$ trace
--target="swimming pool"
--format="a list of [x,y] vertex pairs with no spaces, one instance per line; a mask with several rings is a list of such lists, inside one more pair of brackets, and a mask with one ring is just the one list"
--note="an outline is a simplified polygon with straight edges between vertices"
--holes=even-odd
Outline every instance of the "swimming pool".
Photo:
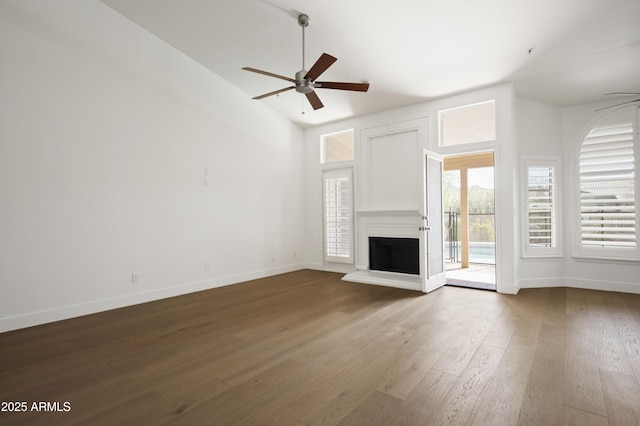
[[[469,242],[469,262],[476,263],[495,264],[495,243],[491,242]],[[444,252],[445,261],[453,262],[460,261],[461,257],[461,242],[453,242],[454,246],[450,252],[450,242],[445,241]]]

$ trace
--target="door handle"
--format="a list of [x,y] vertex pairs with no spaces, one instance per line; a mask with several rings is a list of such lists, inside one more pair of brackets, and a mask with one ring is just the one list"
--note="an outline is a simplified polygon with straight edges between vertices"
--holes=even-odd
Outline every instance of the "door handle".
[[421,219],[424,224],[425,225],[423,225],[419,227],[419,231],[430,231],[429,220],[428,216],[422,214]]

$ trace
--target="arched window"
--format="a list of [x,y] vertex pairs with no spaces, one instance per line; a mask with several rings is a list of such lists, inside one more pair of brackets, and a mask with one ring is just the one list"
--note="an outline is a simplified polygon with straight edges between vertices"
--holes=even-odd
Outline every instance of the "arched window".
[[636,164],[638,156],[637,115],[637,106],[632,106],[615,111],[596,123],[582,142],[579,158],[579,204],[580,224],[578,249],[579,254],[598,257],[628,259],[639,259],[637,215],[638,207],[638,175],[636,171]]

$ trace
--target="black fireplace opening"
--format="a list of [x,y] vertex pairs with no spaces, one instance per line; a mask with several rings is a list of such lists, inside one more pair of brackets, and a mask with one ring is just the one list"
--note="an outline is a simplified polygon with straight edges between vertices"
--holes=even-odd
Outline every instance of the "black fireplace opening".
[[369,269],[382,271],[402,273],[419,275],[419,240],[415,238],[370,237],[369,238]]

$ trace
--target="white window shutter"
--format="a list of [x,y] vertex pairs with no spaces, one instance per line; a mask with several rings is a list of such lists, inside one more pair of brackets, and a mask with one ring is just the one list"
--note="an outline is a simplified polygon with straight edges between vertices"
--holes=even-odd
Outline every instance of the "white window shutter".
[[560,256],[561,252],[558,238],[559,232],[559,186],[560,171],[559,160],[553,159],[525,159],[523,163],[525,192],[524,199],[525,217],[523,218],[525,232],[523,253],[525,257],[545,257]]
[[594,128],[584,140],[580,153],[579,177],[580,181],[580,242],[583,247],[618,248],[633,248],[637,247],[636,219],[634,131],[633,121],[629,119],[615,124]]
[[555,211],[556,187],[555,172],[554,167],[546,166],[529,166],[527,170],[527,187],[528,233],[527,237],[529,246],[534,247],[556,247],[555,223],[556,217]]
[[325,171],[323,175],[324,185],[324,214],[325,236],[325,260],[333,262],[353,263],[354,258],[353,251],[353,184],[352,171],[348,169]]

